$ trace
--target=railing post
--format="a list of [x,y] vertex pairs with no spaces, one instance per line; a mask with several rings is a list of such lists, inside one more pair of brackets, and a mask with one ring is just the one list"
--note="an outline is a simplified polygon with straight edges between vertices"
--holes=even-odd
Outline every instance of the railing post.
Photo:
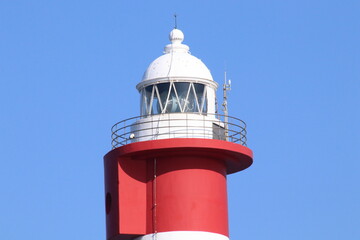
[[188,124],[188,113],[184,113],[186,114],[186,137],[189,138]]
[[203,120],[202,118],[203,125],[203,129],[204,131],[203,136],[206,137],[206,132],[205,125],[206,127],[205,120],[204,116],[202,116]]
[[168,113],[168,124],[167,129],[169,137],[169,140],[171,138],[171,134],[170,129],[171,129],[170,124],[170,116]]

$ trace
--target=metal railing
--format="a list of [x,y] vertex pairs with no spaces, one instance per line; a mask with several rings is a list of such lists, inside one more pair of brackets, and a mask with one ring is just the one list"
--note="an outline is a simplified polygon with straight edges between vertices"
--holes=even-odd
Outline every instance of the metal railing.
[[[113,149],[130,143],[157,139],[180,138],[196,138],[217,139],[240,144],[246,146],[247,137],[246,139],[246,125],[244,121],[234,117],[217,114],[180,113],[172,113],[168,114],[164,114],[145,116],[139,116],[126,119],[117,123],[111,128],[112,134],[112,147]],[[227,117],[228,121],[227,123],[223,122],[225,117]]]

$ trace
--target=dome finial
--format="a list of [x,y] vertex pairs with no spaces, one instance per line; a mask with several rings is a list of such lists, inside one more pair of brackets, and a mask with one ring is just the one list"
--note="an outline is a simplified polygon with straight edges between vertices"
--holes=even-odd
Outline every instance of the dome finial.
[[[169,34],[169,39],[171,43],[165,46],[164,53],[176,52],[180,52],[189,53],[189,48],[187,45],[183,44],[182,43],[184,39],[184,35],[182,31],[178,29],[177,28],[177,23],[175,20],[175,28],[171,30],[171,31]],[[174,16],[176,17],[176,13]]]
[[180,44],[182,43],[184,39],[184,35],[182,31],[176,28],[175,28],[170,32],[169,36],[169,40],[173,43],[171,44]]

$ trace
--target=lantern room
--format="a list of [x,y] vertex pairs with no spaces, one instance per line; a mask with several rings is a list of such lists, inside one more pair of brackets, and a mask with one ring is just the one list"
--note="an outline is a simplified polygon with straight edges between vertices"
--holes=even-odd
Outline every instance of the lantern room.
[[218,85],[213,79],[209,70],[201,60],[191,55],[188,46],[181,43],[184,39],[184,34],[178,29],[173,29],[168,36],[171,43],[164,47],[164,55],[159,57],[151,63],[145,72],[142,81],[136,86],[141,95],[141,109],[140,111],[142,116],[170,113],[183,113],[187,112],[204,114],[211,113],[215,113],[215,92]]
[[184,39],[184,35],[182,31],[175,28],[170,32],[169,37],[170,43],[165,46],[164,50],[164,54],[157,58],[149,65],[144,74],[141,81],[135,86],[140,94],[140,116],[122,121],[114,125],[113,130],[113,148],[130,143],[151,140],[174,138],[193,138],[216,139],[237,142],[245,145],[246,139],[245,123],[239,119],[227,116],[225,117],[217,113],[216,98],[216,92],[218,85],[213,79],[210,71],[202,61],[190,53],[189,46],[183,44]]

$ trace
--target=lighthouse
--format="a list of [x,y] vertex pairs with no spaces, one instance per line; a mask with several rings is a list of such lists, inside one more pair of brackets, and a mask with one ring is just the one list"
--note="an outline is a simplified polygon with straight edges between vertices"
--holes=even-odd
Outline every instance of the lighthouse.
[[140,116],[120,121],[112,127],[112,149],[104,156],[105,186],[106,233],[108,240],[229,240],[227,193],[227,175],[235,173],[248,168],[253,162],[252,152],[246,145],[246,126],[244,121],[226,114],[222,115],[217,112],[216,93],[218,86],[207,67],[201,60],[190,54],[189,46],[183,44],[184,36],[182,31],[175,28],[169,34],[170,43],[164,47],[164,54],[153,61],[146,70],[142,79],[136,86],[140,96]]

